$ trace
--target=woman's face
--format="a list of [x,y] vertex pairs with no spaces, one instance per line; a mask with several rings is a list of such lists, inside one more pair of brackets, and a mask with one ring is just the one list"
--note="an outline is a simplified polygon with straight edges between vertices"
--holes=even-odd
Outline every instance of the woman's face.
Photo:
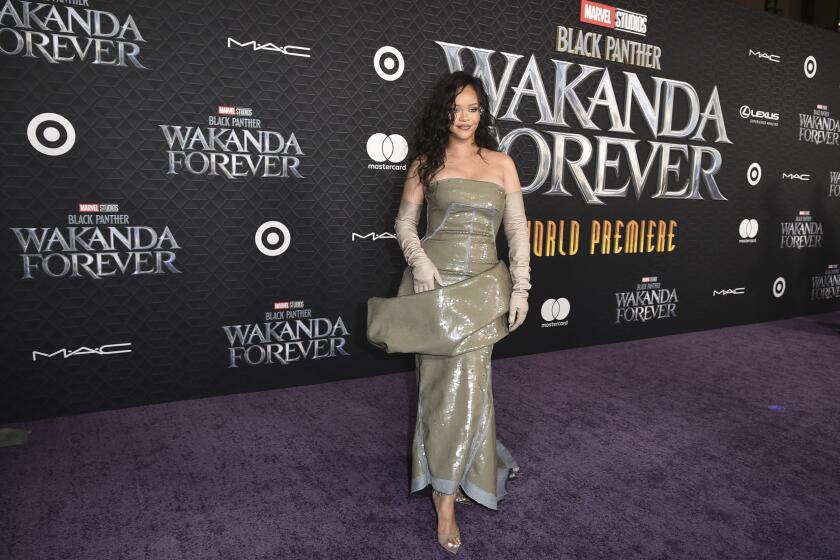
[[469,140],[474,137],[480,118],[480,107],[476,90],[471,86],[468,85],[455,97],[453,106],[450,109],[450,115],[451,119],[449,132],[457,138],[463,140]]

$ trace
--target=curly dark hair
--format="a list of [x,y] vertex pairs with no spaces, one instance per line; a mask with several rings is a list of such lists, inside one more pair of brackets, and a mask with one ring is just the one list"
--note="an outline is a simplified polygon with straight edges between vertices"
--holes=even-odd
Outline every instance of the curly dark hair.
[[480,120],[475,132],[475,141],[479,148],[479,155],[482,148],[498,150],[498,142],[494,133],[496,122],[489,108],[489,99],[481,80],[464,71],[456,71],[442,75],[434,84],[414,128],[414,135],[410,146],[409,161],[421,158],[418,172],[424,191],[428,192],[433,177],[445,162],[445,149],[448,143],[449,129],[454,115],[450,111],[456,97],[467,85],[475,88],[481,110]]

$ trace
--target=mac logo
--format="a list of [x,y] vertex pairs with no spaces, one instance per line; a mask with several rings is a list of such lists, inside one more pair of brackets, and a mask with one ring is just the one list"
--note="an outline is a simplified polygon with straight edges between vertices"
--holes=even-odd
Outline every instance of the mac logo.
[[278,46],[273,43],[259,43],[253,40],[245,42],[240,42],[228,37],[227,40],[227,48],[233,48],[233,45],[243,48],[250,48],[254,51],[260,51],[264,50],[293,56],[310,57],[310,55],[294,51],[310,51],[311,49],[304,47],[290,45],[282,46]]
[[752,49],[749,49],[749,55],[758,57],[760,59],[765,59],[776,63],[780,62],[780,56],[778,55],[766,53],[760,51],[756,51]]
[[810,181],[810,174],[806,174],[788,173],[783,172],[782,177],[784,179],[789,179],[805,181]]
[[741,295],[745,294],[745,287],[741,287],[739,288],[729,289],[713,290],[713,296],[730,295]]
[[72,356],[87,355],[106,355],[124,353],[131,353],[131,343],[105,344],[97,348],[81,347],[74,350],[69,350],[65,348],[60,349],[52,353],[47,353],[36,351],[32,351],[32,358],[35,362],[38,357],[50,358],[60,356],[66,359]]
[[353,232],[351,236],[351,240],[354,241],[358,239],[361,240],[371,240],[376,241],[380,239],[396,239],[395,234],[386,232],[384,233],[377,233],[373,232],[364,234]]

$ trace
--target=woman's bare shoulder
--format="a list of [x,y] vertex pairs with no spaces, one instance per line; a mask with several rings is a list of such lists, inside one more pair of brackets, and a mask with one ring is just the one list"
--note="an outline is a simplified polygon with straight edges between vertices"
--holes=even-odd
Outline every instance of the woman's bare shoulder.
[[521,191],[521,186],[515,161],[506,152],[496,152],[496,163],[500,171],[500,174],[503,178],[503,185],[506,193]]
[[486,151],[488,160],[490,163],[500,169],[507,165],[513,164],[513,160],[506,152],[497,150],[487,149]]

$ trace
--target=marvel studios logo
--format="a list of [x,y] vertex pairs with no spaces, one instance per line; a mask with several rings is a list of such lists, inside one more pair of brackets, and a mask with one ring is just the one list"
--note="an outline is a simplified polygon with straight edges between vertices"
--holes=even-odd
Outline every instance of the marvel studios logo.
[[586,23],[639,35],[645,36],[647,29],[647,15],[617,8],[615,6],[598,3],[591,0],[581,0],[580,7],[580,21]]
[[119,211],[118,204],[110,203],[79,203],[79,213],[115,213]]
[[298,309],[304,307],[304,300],[288,300],[284,301],[274,302],[273,307],[274,311],[281,310]]
[[225,106],[223,105],[218,107],[218,115],[235,116],[240,116],[249,117],[253,116],[253,109],[251,108],[232,106]]

